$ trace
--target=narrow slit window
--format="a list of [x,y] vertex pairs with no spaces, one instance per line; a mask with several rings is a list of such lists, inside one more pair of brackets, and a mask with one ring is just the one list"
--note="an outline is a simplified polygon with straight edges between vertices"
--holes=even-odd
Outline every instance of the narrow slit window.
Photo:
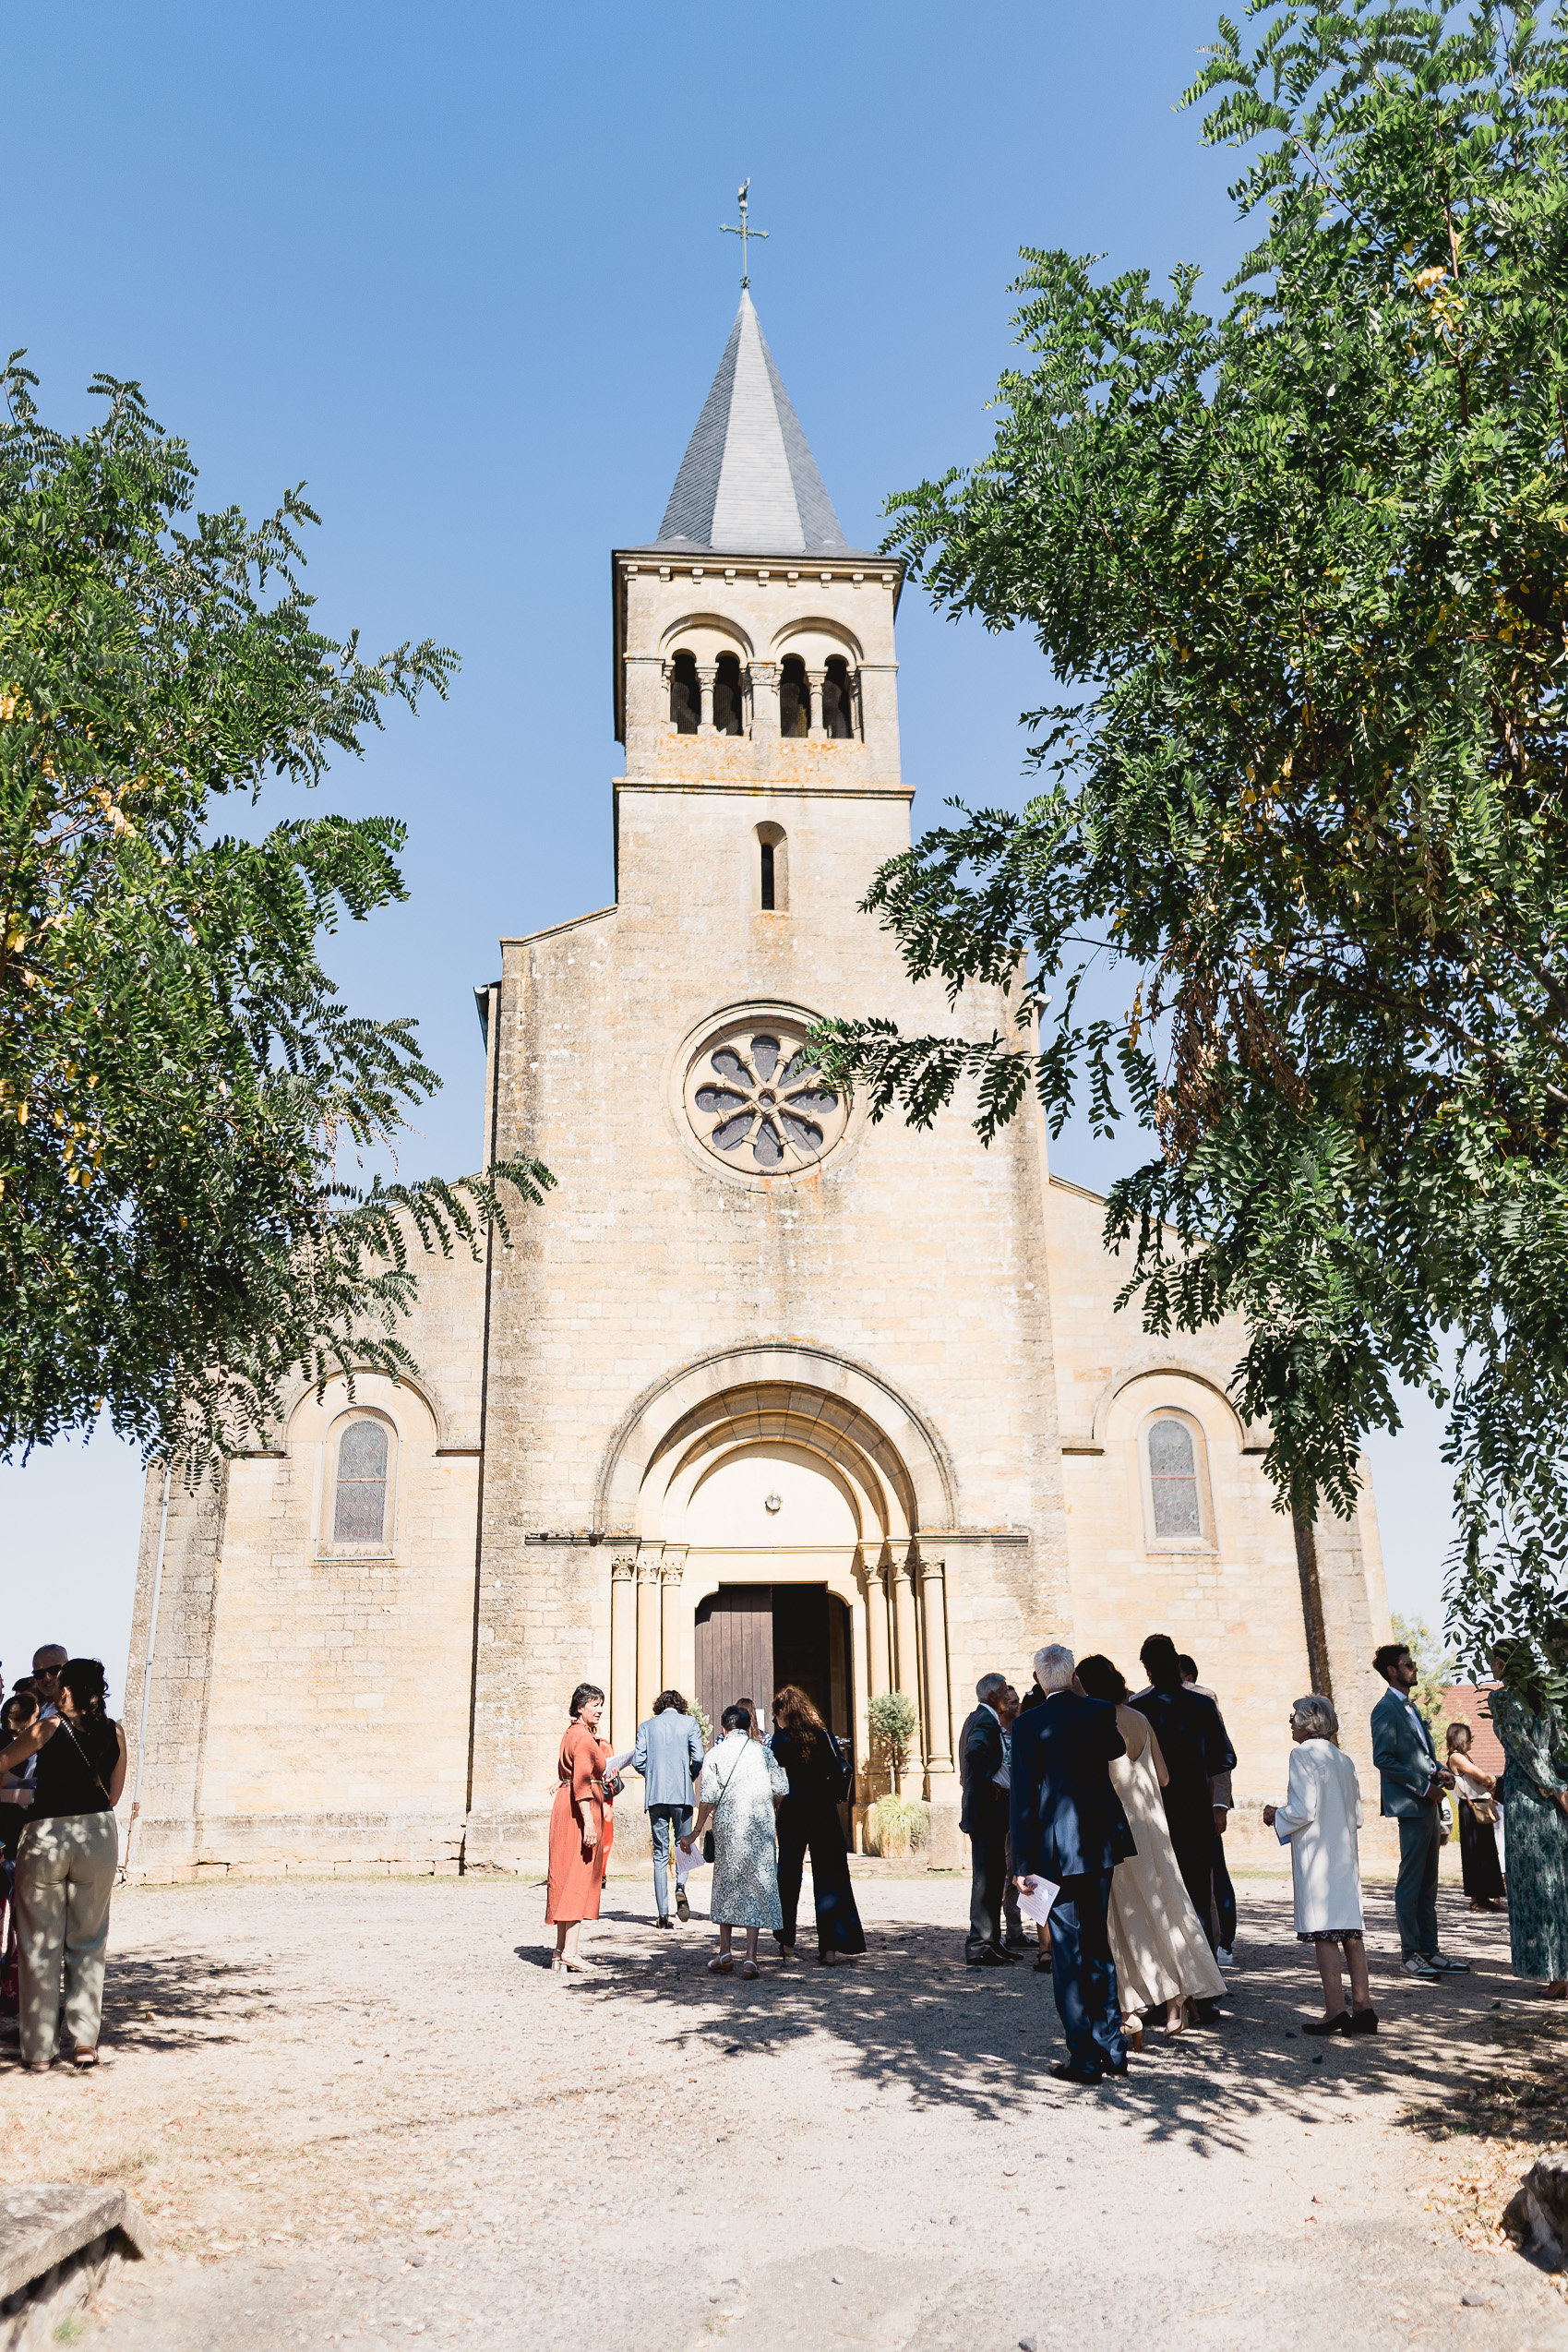
[[339,1440],[332,1540],[337,1542],[382,1542],[385,1537],[389,1444],[388,1428],[380,1421],[368,1419],[349,1423]]
[[1164,1417],[1152,1422],[1146,1435],[1155,1536],[1158,1538],[1202,1537],[1203,1531],[1197,1466],[1192,1435],[1184,1421]]
[[764,841],[760,846],[760,906],[763,911],[775,911],[775,854],[773,843]]

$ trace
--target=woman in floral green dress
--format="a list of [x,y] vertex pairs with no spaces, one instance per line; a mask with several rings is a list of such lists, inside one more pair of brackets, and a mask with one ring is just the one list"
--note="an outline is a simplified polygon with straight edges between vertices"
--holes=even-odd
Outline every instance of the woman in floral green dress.
[[1493,1658],[1501,1686],[1490,1694],[1489,1713],[1507,1759],[1500,1794],[1504,1814],[1512,1962],[1515,1974],[1542,1981],[1543,1998],[1568,1998],[1568,1728],[1547,1695],[1537,1662],[1524,1641],[1499,1644]]

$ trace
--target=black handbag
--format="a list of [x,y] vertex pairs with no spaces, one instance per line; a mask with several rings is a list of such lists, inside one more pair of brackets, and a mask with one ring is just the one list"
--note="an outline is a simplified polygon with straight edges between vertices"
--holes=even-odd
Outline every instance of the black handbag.
[[836,1805],[847,1802],[851,1796],[853,1785],[853,1773],[843,1746],[832,1733],[823,1730],[832,1761],[825,1790],[830,1801]]

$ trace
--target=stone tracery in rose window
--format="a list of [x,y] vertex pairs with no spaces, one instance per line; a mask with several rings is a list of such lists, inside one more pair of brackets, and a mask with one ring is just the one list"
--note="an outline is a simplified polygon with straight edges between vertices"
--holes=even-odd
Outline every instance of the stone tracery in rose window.
[[696,1056],[686,1086],[687,1113],[699,1140],[719,1159],[749,1174],[791,1174],[820,1161],[843,1134],[848,1107],[843,1095],[821,1079],[806,1047],[804,1031],[763,1016],[753,1023],[730,1026]]

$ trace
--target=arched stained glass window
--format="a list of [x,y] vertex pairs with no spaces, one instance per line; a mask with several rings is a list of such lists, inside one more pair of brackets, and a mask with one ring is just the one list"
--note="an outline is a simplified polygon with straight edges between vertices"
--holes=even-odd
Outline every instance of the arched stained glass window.
[[368,1418],[353,1422],[344,1428],[339,1440],[333,1521],[333,1542],[379,1543],[385,1540],[389,1442],[389,1432],[385,1422]]
[[1155,1538],[1203,1537],[1197,1464],[1192,1434],[1183,1420],[1163,1417],[1151,1422],[1147,1434],[1148,1464]]

